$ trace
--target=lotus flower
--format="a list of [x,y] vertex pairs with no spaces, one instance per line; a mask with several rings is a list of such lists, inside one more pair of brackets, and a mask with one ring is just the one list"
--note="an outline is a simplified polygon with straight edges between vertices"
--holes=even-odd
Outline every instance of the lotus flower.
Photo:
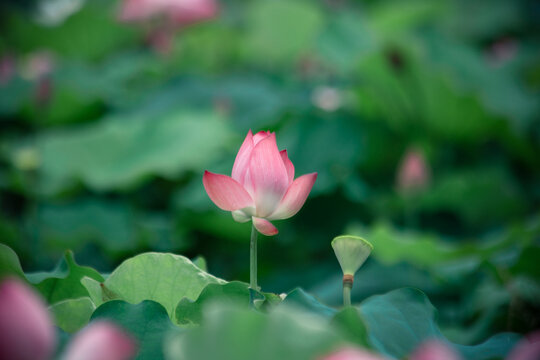
[[77,334],[74,339],[70,342],[64,355],[62,360],[125,360],[133,358],[137,351],[136,345],[132,338],[126,334],[114,324],[106,321],[98,321],[88,325]]
[[206,191],[211,200],[221,209],[232,212],[233,219],[238,222],[245,222],[252,220],[257,231],[265,235],[270,236],[277,234],[279,230],[269,221],[290,218],[300,210],[312,188],[318,173],[305,174],[294,180],[294,167],[289,158],[286,150],[279,151],[276,142],[275,133],[261,131],[253,135],[250,129],[237,155],[233,167],[231,177],[206,171],[203,177],[203,183]]
[[27,286],[19,280],[7,278],[0,285],[0,358],[4,359],[37,360],[43,360],[50,359],[54,352],[55,346],[55,333],[52,320],[42,300]]

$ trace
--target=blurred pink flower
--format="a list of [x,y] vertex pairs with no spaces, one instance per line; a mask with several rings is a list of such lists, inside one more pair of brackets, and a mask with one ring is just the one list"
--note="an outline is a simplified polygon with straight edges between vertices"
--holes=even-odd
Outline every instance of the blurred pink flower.
[[408,149],[399,166],[397,181],[398,189],[405,193],[415,192],[416,191],[425,189],[429,185],[431,177],[429,167],[425,159],[423,152],[417,149]]
[[4,85],[10,82],[10,81],[14,76],[16,72],[16,65],[15,58],[11,55],[5,55],[0,58],[0,85]]
[[507,357],[507,360],[535,360],[540,359],[540,330],[539,330],[528,335],[515,346]]
[[361,349],[349,347],[350,348],[344,348],[322,358],[321,360],[385,360],[385,358],[375,354],[366,351]]
[[69,344],[63,358],[65,360],[125,360],[133,358],[135,356],[137,348],[133,339],[126,334],[114,324],[104,321],[98,321],[90,324],[81,330]]
[[256,229],[261,233],[268,236],[277,234],[278,230],[269,220],[287,219],[293,216],[301,209],[316,180],[317,173],[306,174],[294,180],[294,167],[289,158],[286,150],[279,151],[276,142],[275,133],[261,131],[254,136],[250,130],[237,154],[232,171],[232,177],[205,171],[203,178],[203,184],[210,199],[221,209],[232,212],[233,218],[238,222],[246,222],[251,219]]
[[32,290],[19,280],[12,278],[6,278],[0,285],[0,359],[43,360],[50,359],[55,349],[55,331],[49,314],[44,303]]
[[171,22],[172,24],[183,25],[189,24],[213,18],[218,14],[218,4],[216,0],[123,0],[120,11],[119,16],[120,21],[129,22],[141,22],[158,17],[163,17]]
[[455,352],[452,348],[440,341],[436,340],[428,340],[417,347],[409,357],[410,360],[461,360],[460,355]]
[[516,57],[519,51],[519,43],[517,40],[510,37],[503,37],[498,39],[488,48],[487,53],[487,60],[490,65],[494,67],[499,67],[512,60]]
[[36,51],[32,53],[27,57],[25,61],[21,72],[23,77],[32,80],[38,80],[50,75],[54,71],[55,65],[55,59],[54,54],[46,50],[41,51]]

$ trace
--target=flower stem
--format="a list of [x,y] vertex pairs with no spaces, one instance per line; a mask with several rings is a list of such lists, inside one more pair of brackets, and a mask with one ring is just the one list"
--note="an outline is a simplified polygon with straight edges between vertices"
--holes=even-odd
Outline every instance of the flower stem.
[[250,246],[250,287],[254,290],[258,290],[257,281],[257,231],[254,225],[252,225],[251,237]]
[[343,305],[346,306],[350,306],[351,304],[351,287],[348,285],[344,284],[343,289]]
[[351,291],[353,284],[354,280],[354,276],[349,274],[350,275],[344,275],[343,280],[343,302],[344,306],[350,306],[351,304]]

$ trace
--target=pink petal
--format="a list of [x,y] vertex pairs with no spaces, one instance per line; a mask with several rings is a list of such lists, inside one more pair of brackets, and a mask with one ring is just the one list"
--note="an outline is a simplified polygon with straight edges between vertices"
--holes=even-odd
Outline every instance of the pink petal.
[[253,136],[253,139],[254,145],[257,145],[259,142],[268,137],[271,135],[270,131],[260,131]]
[[249,161],[251,157],[251,153],[254,146],[253,137],[251,130],[250,129],[245,139],[238,152],[233,166],[232,173],[232,178],[237,181],[244,186],[244,184],[246,173],[249,169]]
[[136,345],[133,339],[115,325],[105,321],[99,321],[90,324],[78,333],[69,345],[63,358],[65,360],[124,360],[131,359],[136,353]]
[[55,332],[52,321],[44,303],[29,287],[17,279],[7,278],[0,285],[0,359],[40,360],[50,359],[54,352],[55,344]]
[[267,137],[260,141],[253,149],[250,163],[250,174],[254,189],[256,211],[256,215],[260,217],[265,217],[271,214],[276,208],[286,191],[289,185],[287,171],[284,164],[276,143],[275,134],[273,133]]
[[277,234],[278,232],[277,228],[270,222],[268,220],[261,218],[256,217],[252,217],[253,224],[258,231],[264,235],[268,236],[272,236]]
[[203,178],[203,183],[206,191],[211,200],[220,208],[227,211],[232,211],[242,209],[253,205],[253,201],[250,196],[242,186],[235,180],[228,176],[220,174],[216,174],[206,171],[205,172]]
[[288,175],[289,185],[293,182],[294,178],[294,173],[295,171],[294,166],[288,157],[287,150],[282,150],[280,153]]
[[444,343],[440,341],[436,340],[428,340],[420,345],[409,357],[410,360],[461,360],[461,358],[454,350]]
[[323,360],[384,360],[384,358],[362,349],[354,348],[344,348],[338,351],[326,356],[321,359]]
[[310,173],[302,176],[296,179],[289,188],[284,196],[275,212],[268,217],[270,220],[285,219],[292,217],[299,211],[304,204],[314,184],[317,177],[317,173]]

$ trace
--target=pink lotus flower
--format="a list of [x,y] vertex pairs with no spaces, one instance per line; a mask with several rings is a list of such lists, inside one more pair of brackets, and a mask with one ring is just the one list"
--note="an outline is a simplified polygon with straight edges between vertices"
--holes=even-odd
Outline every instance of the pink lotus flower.
[[286,150],[279,151],[276,142],[275,133],[266,132],[262,131],[253,135],[250,129],[236,157],[231,177],[206,171],[203,177],[203,184],[210,199],[221,209],[232,212],[233,219],[238,222],[246,222],[251,219],[256,229],[261,233],[268,236],[277,234],[278,230],[269,220],[287,219],[296,214],[304,204],[310,192],[317,177],[317,173],[306,174],[294,180],[294,167],[289,158]]
[[55,346],[55,333],[50,316],[42,300],[36,295],[23,283],[16,279],[7,278],[0,285],[0,359],[41,360],[50,359],[54,352]]
[[119,17],[120,20],[126,22],[139,22],[158,17],[163,17],[169,20],[173,24],[184,25],[212,18],[216,16],[218,12],[218,4],[216,0],[123,0],[121,7]]
[[70,343],[63,357],[63,360],[124,360],[131,359],[136,353],[136,346],[134,341],[114,324],[104,321],[99,321],[90,324],[80,331]]

